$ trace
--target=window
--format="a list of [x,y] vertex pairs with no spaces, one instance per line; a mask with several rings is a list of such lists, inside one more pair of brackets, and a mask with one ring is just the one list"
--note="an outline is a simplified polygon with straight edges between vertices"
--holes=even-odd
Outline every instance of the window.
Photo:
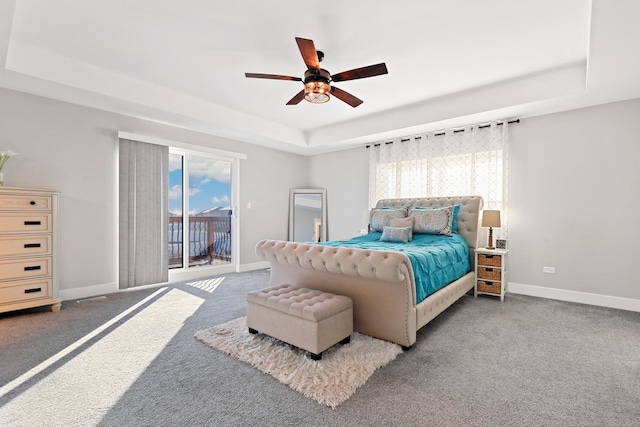
[[169,156],[169,195],[168,199],[169,221],[169,269],[185,268],[190,269],[232,263],[232,161],[214,156],[171,148]]
[[374,206],[378,200],[388,198],[401,198],[476,195],[483,196],[485,209],[497,209],[502,211],[505,219],[507,188],[506,184],[507,156],[507,125],[499,126],[496,122],[486,126],[470,126],[461,131],[450,130],[440,134],[426,134],[370,146],[370,207]]

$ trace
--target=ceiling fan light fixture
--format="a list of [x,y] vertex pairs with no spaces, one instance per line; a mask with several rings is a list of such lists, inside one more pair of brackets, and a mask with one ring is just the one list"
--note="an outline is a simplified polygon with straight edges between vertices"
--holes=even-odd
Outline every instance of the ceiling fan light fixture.
[[304,99],[309,102],[318,104],[325,103],[330,99],[329,93],[331,88],[329,83],[320,80],[313,80],[305,83],[305,95]]

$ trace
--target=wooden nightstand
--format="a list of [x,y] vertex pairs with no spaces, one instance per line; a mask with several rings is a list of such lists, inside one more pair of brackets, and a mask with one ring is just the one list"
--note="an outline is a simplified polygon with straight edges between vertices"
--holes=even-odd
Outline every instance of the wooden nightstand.
[[504,301],[507,285],[507,262],[508,250],[496,249],[486,249],[482,248],[475,250],[476,261],[475,268],[476,279],[474,289],[474,296],[481,294],[499,296],[501,301]]

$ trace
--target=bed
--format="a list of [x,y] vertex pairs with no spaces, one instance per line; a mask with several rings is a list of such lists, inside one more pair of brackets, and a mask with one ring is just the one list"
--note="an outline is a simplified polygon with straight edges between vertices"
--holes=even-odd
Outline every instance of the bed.
[[[475,280],[474,269],[474,250],[477,246],[479,216],[483,202],[480,196],[389,199],[380,200],[372,212],[371,231],[368,235],[346,241],[323,242],[319,244],[290,242],[275,240],[262,240],[256,246],[256,255],[270,262],[270,285],[290,284],[347,296],[353,300],[354,330],[364,334],[397,343],[408,349],[415,343],[417,331],[473,288]],[[420,285],[420,274],[414,273],[415,258],[405,250],[392,245],[386,248],[378,246],[378,239],[382,232],[398,230],[382,229],[391,214],[405,210],[405,216],[420,215],[415,222],[423,215],[433,215],[422,211],[438,211],[438,215],[453,213],[454,229],[450,236],[443,237],[461,242],[466,248],[464,263],[455,262],[463,266],[463,271],[456,273],[458,277],[446,279],[446,283],[434,284],[435,289],[427,290],[416,287],[416,276]],[[415,224],[413,239],[428,246],[420,232],[415,234]],[[397,221],[402,219],[402,214],[398,213]]]

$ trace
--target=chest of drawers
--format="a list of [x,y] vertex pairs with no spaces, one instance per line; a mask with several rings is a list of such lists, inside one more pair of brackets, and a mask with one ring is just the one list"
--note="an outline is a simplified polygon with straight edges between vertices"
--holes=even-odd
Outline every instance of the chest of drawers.
[[507,276],[508,264],[507,262],[508,250],[492,249],[494,250],[484,249],[476,249],[476,267],[475,271],[476,275],[476,281],[474,289],[475,296],[481,294],[499,296],[501,301],[504,301],[507,285]]
[[4,312],[48,305],[53,312],[57,312],[61,305],[58,295],[58,289],[56,265],[56,253],[58,198],[58,192],[52,190],[10,187],[0,187],[0,312]]

